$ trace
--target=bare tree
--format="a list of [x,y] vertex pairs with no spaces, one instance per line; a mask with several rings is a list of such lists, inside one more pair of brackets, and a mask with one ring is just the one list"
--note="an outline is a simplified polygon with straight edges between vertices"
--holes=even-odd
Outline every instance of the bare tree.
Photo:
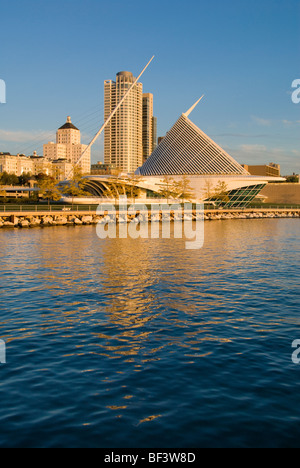
[[167,199],[167,203],[169,203],[169,199],[175,194],[177,189],[176,188],[174,185],[174,180],[173,178],[169,176],[165,176],[163,180],[163,183],[159,191],[161,197]]
[[223,181],[219,181],[214,191],[214,195],[213,197],[215,200],[220,202],[220,204],[224,203],[228,203],[230,199],[228,193],[228,188],[227,184]]
[[180,181],[175,181],[174,184],[175,193],[178,198],[183,200],[184,203],[186,200],[191,202],[194,197],[195,196],[194,191],[190,184],[191,183],[187,176],[185,174]]
[[204,199],[209,199],[213,197],[214,196],[213,185],[212,181],[207,179],[204,186],[203,193]]
[[125,181],[127,182],[126,187],[127,192],[130,196],[131,200],[135,200],[138,196],[140,192],[141,189],[137,185],[143,181],[143,177],[134,174],[130,174],[125,177]]

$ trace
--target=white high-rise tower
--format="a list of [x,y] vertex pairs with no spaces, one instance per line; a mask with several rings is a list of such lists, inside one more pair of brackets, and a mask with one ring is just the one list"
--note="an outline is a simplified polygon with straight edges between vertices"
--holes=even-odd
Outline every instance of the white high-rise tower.
[[[137,83],[133,88],[110,122],[106,127],[104,133],[104,162],[115,166],[126,172],[133,172],[143,164],[143,121],[142,117],[143,109],[143,87],[142,83]],[[108,80],[104,82],[104,120],[106,120],[115,108],[125,94],[135,81],[132,73],[128,72],[119,72],[116,77],[116,81]]]

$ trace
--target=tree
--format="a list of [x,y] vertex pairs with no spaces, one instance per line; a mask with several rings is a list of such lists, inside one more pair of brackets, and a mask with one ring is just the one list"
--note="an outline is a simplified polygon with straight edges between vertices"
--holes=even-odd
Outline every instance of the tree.
[[186,200],[191,201],[194,196],[194,191],[192,187],[190,185],[190,181],[186,175],[184,175],[181,180],[177,181],[174,182],[174,192],[177,197],[177,198],[182,199],[184,203]]
[[176,186],[174,186],[174,180],[173,178],[169,176],[165,176],[163,180],[163,184],[161,187],[159,191],[159,193],[163,199],[164,198],[167,199],[167,203],[169,203],[169,199],[173,196],[176,191]]
[[291,176],[287,176],[286,178],[286,182],[289,183],[299,183],[299,176],[297,175],[293,175]]
[[35,176],[36,181],[39,181],[49,178],[49,176],[47,174],[43,173],[39,173],[39,174]]
[[115,200],[120,198],[120,196],[127,196],[129,192],[128,188],[126,188],[126,179],[122,178],[119,173],[119,175],[113,176],[111,177],[111,181],[108,188],[108,191],[110,191],[110,196],[109,194],[108,198],[112,197],[116,199]]
[[103,192],[103,196],[104,198],[113,199],[116,203],[116,199],[119,198],[119,194],[118,187],[113,183],[108,183],[110,184],[105,185],[105,189]]
[[126,194],[129,195],[132,200],[135,200],[138,196],[140,192],[140,188],[137,185],[143,181],[143,177],[133,174],[132,174],[125,177],[125,181],[127,182],[125,189],[126,190]]
[[31,173],[24,173],[20,176],[19,177],[19,184],[22,186],[26,186],[28,184],[29,180],[33,179],[32,178]]
[[203,193],[204,199],[208,200],[213,197],[214,193],[213,189],[213,185],[212,181],[207,179],[204,186]]
[[0,176],[0,185],[14,186],[19,184],[19,178],[14,174],[8,174],[7,172],[3,172]]
[[224,204],[229,202],[230,199],[228,193],[228,188],[227,184],[223,181],[219,181],[214,191],[214,193],[213,197],[215,200],[220,202],[220,204]]
[[74,165],[73,168],[72,175],[68,181],[67,182],[63,189],[63,194],[64,194],[72,198],[72,208],[74,204],[74,198],[77,197],[82,197],[89,196],[90,194],[84,190],[85,180],[84,178],[83,180],[82,169],[78,165]]
[[48,201],[48,207],[50,204],[50,200],[57,201],[61,200],[61,192],[58,188],[56,180],[51,177],[47,177],[42,179],[38,181],[39,194],[43,199],[47,199]]
[[3,198],[3,203],[6,203],[7,201],[7,192],[5,190],[1,190],[0,188],[0,198]]

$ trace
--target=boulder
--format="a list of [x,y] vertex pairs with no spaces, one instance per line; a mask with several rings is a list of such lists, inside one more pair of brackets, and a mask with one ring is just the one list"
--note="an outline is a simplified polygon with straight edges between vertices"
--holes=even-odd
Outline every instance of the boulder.
[[65,225],[69,222],[68,221],[67,217],[61,216],[57,217],[56,217],[55,221],[57,225]]
[[42,220],[41,219],[37,217],[33,217],[31,221],[31,225],[34,226],[39,226],[42,222]]
[[83,223],[80,219],[76,218],[75,218],[73,222],[74,222],[75,225],[82,225]]
[[93,221],[93,216],[89,215],[85,215],[87,216],[82,216],[82,219],[81,220],[83,224],[91,224]]
[[42,218],[42,224],[45,225],[53,225],[53,218],[50,216],[45,216],[43,217]]
[[19,221],[19,226],[23,228],[28,228],[30,227],[30,223],[29,221],[24,219],[24,220]]
[[101,219],[101,217],[99,216],[93,216],[92,224],[98,224],[98,223]]

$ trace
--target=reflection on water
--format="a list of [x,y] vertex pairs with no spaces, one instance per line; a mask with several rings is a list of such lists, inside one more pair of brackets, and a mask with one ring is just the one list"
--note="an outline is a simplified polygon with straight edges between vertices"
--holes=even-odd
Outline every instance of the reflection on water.
[[[6,433],[0,433],[0,444],[33,446],[74,445],[113,447],[128,446],[158,447],[163,446],[186,447],[275,442],[277,432],[259,438],[254,428],[258,421],[270,431],[269,423],[275,416],[282,431],[290,420],[299,422],[297,411],[286,400],[279,375],[285,372],[285,387],[293,386],[295,375],[290,367],[289,348],[298,331],[299,246],[298,220],[236,220],[205,223],[205,246],[200,250],[185,250],[185,239],[98,239],[95,226],[7,231],[0,231],[1,255],[0,337],[7,342],[7,365],[0,369],[3,406],[0,412],[0,421],[6,424]],[[17,426],[19,435],[12,439]],[[248,429],[240,432],[247,422]]]

